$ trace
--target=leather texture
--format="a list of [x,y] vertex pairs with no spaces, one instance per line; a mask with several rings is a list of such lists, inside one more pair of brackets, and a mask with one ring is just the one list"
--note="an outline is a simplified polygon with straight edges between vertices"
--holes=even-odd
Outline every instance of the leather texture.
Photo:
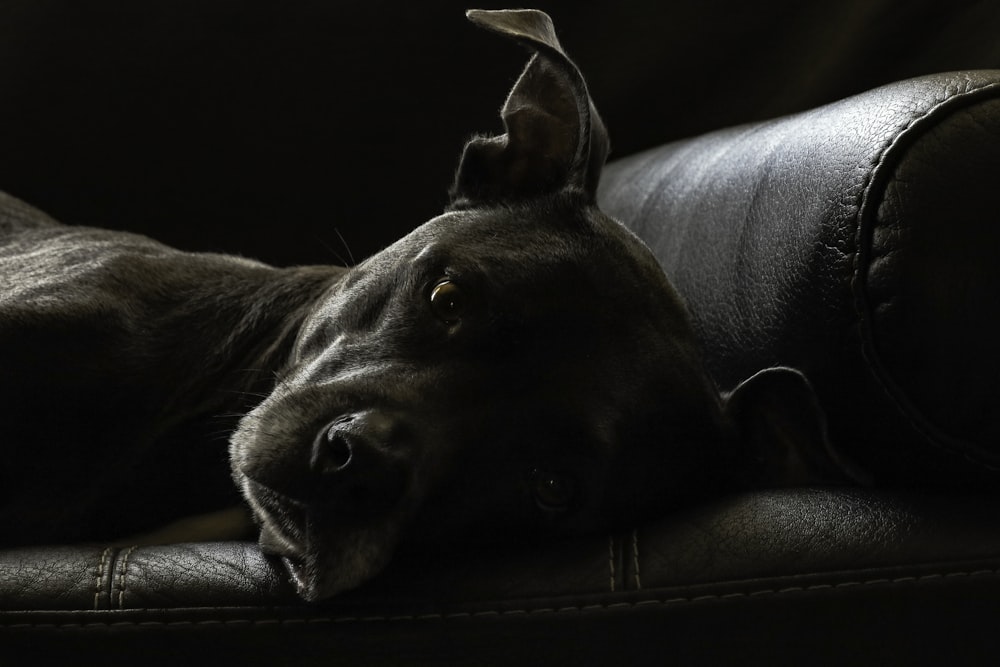
[[1000,234],[992,207],[1000,162],[1000,76],[996,70],[936,75],[900,82],[805,113],[671,144],[615,163],[606,172],[601,193],[604,206],[649,243],[688,304],[711,369],[724,389],[766,366],[789,365],[804,370],[818,390],[836,443],[884,480],[949,485],[992,479],[1000,461],[1000,419],[993,409],[993,388],[1000,373],[1000,356],[994,347],[1000,327],[1000,310],[993,306],[1000,276],[995,260]]
[[[349,619],[361,610],[376,616],[389,613],[444,614],[543,608],[553,600],[577,607],[631,593],[654,599],[659,591],[710,588],[721,594],[749,594],[794,582],[840,583],[856,579],[858,571],[960,571],[968,561],[984,567],[1000,564],[1000,535],[987,530],[1000,510],[1000,499],[926,497],[844,488],[768,490],[732,496],[695,508],[690,508],[624,534],[567,541],[540,549],[522,546],[472,554],[459,548],[427,559],[411,553],[396,560],[384,574],[364,587],[312,608]],[[300,605],[280,564],[264,557],[254,543],[223,542],[128,548],[73,547],[29,548],[0,552],[0,606],[9,622],[16,612],[140,611],[191,608],[278,606],[294,609]]]
[[[917,626],[1000,609],[1000,539],[992,528],[1000,505],[997,499],[921,497],[847,489],[812,489],[762,492],[726,498],[624,534],[561,544],[543,550],[523,548],[476,554],[457,552],[430,560],[403,558],[370,586],[321,605],[298,604],[279,567],[263,559],[253,543],[228,543],[118,549],[85,548],[25,549],[0,554],[0,656],[18,654],[79,660],[81,655],[120,659],[142,655],[146,664],[167,664],[179,659],[322,664],[400,663],[433,665],[460,655],[459,664],[556,664],[569,660],[588,665],[626,658],[630,664],[651,664],[667,653],[703,664],[744,654],[765,659],[771,650],[790,660],[819,652],[831,662],[879,655],[889,646],[897,657],[920,657],[922,650],[979,656],[980,642],[958,646],[962,633],[934,636],[932,643],[911,636]],[[879,616],[900,613],[905,617],[886,621]]]
[[[722,498],[621,533],[549,545],[505,548],[483,553],[456,546],[443,555],[402,554],[383,575],[361,589],[317,606],[298,602],[280,566],[263,557],[255,545],[240,542],[144,547],[67,546],[0,551],[0,662],[37,661],[260,664],[728,664],[732,663],[887,664],[984,662],[994,657],[992,634],[1000,609],[1000,499],[991,495],[842,488],[764,490]],[[911,469],[930,478],[993,466],[996,421],[980,413],[990,375],[996,377],[994,271],[989,260],[996,232],[990,225],[1000,173],[1000,72],[964,72],[906,81],[803,114],[680,141],[610,165],[601,190],[603,204],[649,243],[686,299],[720,385],[728,386],[762,367],[782,363],[806,369],[822,394],[838,444],[894,481]]]

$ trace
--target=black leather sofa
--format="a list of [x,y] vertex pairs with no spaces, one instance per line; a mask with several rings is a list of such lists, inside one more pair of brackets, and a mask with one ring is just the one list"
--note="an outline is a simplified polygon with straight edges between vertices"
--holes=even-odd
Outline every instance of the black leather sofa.
[[993,407],[1000,363],[997,351],[1000,230],[995,205],[1000,184],[1000,70],[943,74],[901,82],[805,113],[680,141],[613,163],[602,180],[602,204],[648,242],[687,301],[718,384],[724,388],[763,366],[799,366],[812,380],[826,409],[832,441],[872,475],[872,487],[764,489],[716,499],[630,530],[539,548],[450,553],[433,561],[402,558],[368,586],[318,606],[297,602],[281,570],[248,542],[134,548],[60,546],[0,552],[0,664],[20,664],[58,658],[76,663],[365,664],[991,664],[996,658],[995,624],[1000,617],[1000,500],[994,490],[1000,459],[1000,424]]

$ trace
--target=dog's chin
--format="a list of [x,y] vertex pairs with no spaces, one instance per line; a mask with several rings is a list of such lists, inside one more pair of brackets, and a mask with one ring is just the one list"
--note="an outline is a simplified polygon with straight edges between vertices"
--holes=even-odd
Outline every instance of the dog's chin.
[[357,587],[379,573],[388,564],[397,545],[400,529],[397,521],[392,517],[373,518],[365,525],[350,524],[306,509],[302,513],[302,525],[289,525],[287,516],[280,521],[267,514],[259,515],[260,523],[259,545],[264,553],[280,557],[300,597],[308,601],[318,601]]

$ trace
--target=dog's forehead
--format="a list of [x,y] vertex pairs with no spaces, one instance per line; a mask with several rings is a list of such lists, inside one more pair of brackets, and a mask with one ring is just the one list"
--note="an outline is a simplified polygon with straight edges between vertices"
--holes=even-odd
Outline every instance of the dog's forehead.
[[427,267],[465,269],[487,277],[498,293],[510,290],[521,294],[542,289],[562,290],[566,305],[576,300],[596,298],[619,299],[632,306],[641,302],[651,308],[673,312],[684,309],[655,258],[645,245],[621,224],[592,207],[561,206],[558,202],[547,206],[514,206],[447,213],[425,224],[412,234],[413,268],[427,271]]
[[[489,323],[493,337],[518,332],[520,339],[560,348],[579,330],[586,329],[592,333],[582,340],[613,347],[646,345],[647,357],[664,341],[686,343],[692,337],[685,308],[649,249],[627,229],[592,206],[574,206],[558,201],[543,206],[511,205],[448,212],[428,222],[352,270],[317,307],[302,329],[300,340],[325,339],[312,333],[353,327],[352,321],[401,321],[396,318],[382,319],[388,313],[415,313],[427,299],[434,285],[445,279],[456,283],[476,310],[478,324]],[[397,333],[410,330],[405,327],[396,327]]]
[[[537,204],[522,203],[447,212],[429,221],[413,232],[414,237],[422,242],[453,246],[456,251],[485,256],[493,254],[510,255],[523,251],[534,260],[543,262],[548,257],[571,256],[575,259],[593,245],[610,244],[628,246],[630,252],[634,252],[633,241],[637,241],[623,226],[592,206],[572,205],[552,196]],[[540,242],[548,243],[545,248],[538,248]]]

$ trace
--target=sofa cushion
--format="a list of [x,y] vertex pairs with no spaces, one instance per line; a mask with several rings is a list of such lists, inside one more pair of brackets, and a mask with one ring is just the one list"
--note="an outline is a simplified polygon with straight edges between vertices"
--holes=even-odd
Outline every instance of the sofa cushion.
[[611,164],[602,183],[601,203],[649,243],[689,306],[711,368],[723,389],[763,367],[782,364],[801,368],[813,382],[829,415],[831,433],[841,448],[876,472],[878,481],[959,484],[991,477],[1000,463],[1000,416],[992,410],[992,386],[1000,375],[1000,355],[994,343],[1000,332],[1000,310],[995,306],[1000,269],[993,256],[1000,245],[995,189],[1000,179],[1000,70],[933,75],[890,85],[808,112],[670,144]]

